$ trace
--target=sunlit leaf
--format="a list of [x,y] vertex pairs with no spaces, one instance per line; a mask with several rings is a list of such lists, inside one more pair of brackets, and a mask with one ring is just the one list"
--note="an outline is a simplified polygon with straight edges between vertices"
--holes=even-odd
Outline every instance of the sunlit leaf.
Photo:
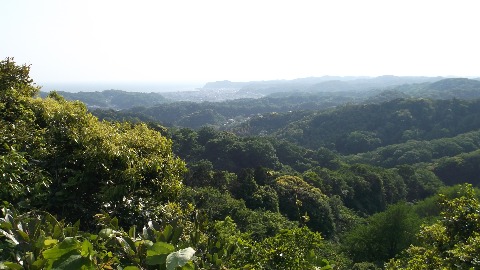
[[82,244],[81,250],[81,254],[83,257],[87,257],[93,255],[94,253],[93,245],[87,240],[84,240]]
[[172,253],[167,256],[166,264],[167,270],[175,270],[176,267],[180,266],[180,267],[184,266],[187,262],[191,260],[195,253],[194,249],[190,247]]
[[131,226],[129,230],[129,234],[128,232],[130,238],[135,238],[136,236],[136,226]]
[[104,229],[103,229],[99,232],[99,236],[102,238],[110,238],[114,231],[112,229],[108,228]]
[[59,245],[53,247],[53,248],[43,251],[43,257],[48,260],[54,260],[64,255],[77,248],[78,246],[78,241],[73,238],[69,237],[64,239]]
[[62,229],[59,224],[56,224],[54,227],[53,239],[54,238],[56,238],[57,239],[61,237],[62,233]]
[[21,236],[24,241],[29,241],[29,237],[28,234],[23,231],[19,230],[17,230],[17,233]]
[[43,243],[45,247],[46,245],[47,247],[51,245],[54,245],[58,243],[58,240],[56,239],[45,239]]
[[53,262],[51,270],[60,270],[81,269],[96,269],[93,265],[88,259],[83,257],[79,254],[77,250],[73,250],[59,258]]
[[0,219],[0,228],[7,230],[8,230],[12,229],[12,225],[11,223],[6,221],[5,219],[1,218]]
[[[7,268],[5,268],[5,269],[14,269],[14,270],[21,270],[24,269],[20,264],[14,263],[13,262],[8,262],[8,261],[7,262],[3,262],[3,265],[6,266]],[[2,262],[0,262],[0,267],[2,267]],[[0,269],[4,269],[4,268],[0,268]]]

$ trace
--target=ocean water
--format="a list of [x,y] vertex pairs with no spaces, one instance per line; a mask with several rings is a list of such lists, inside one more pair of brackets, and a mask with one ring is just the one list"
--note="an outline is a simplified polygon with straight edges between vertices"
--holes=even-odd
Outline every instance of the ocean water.
[[75,92],[91,92],[107,90],[120,90],[132,92],[170,92],[193,91],[204,86],[205,82],[180,82],[176,83],[154,82],[57,82],[51,82],[41,83],[41,82],[36,85],[42,86],[41,91],[45,92],[49,92],[54,90],[58,91]]

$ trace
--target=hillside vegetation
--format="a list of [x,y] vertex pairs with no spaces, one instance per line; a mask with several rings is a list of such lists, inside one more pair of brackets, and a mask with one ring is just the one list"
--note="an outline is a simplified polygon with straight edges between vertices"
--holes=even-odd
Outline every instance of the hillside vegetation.
[[[98,108],[119,110],[133,108],[131,107],[146,106],[151,106],[168,102],[168,100],[159,93],[143,93],[129,92],[118,90],[106,90],[99,92],[80,92],[76,93],[61,91],[56,92],[67,100],[78,100],[84,103],[88,108]],[[40,96],[44,98],[48,96],[48,94],[40,91]]]
[[[445,137],[452,137],[464,133],[480,129],[480,117],[479,119],[480,105],[479,100],[466,101],[457,99],[447,100],[405,99],[398,99],[391,101],[377,104],[355,105],[347,105],[323,112],[312,112],[295,121],[284,122],[267,131],[277,137],[286,139],[308,148],[316,149],[322,145],[342,153],[357,153],[369,151],[381,146],[402,143],[412,140],[430,140]],[[281,116],[272,115],[251,121],[244,126],[237,128],[241,134],[252,135],[262,133],[264,126],[270,127],[269,121],[276,122]]]
[[[29,66],[16,64],[11,57],[0,62],[0,200],[2,204],[0,223],[0,269],[367,269],[475,269],[479,267],[480,202],[477,187],[480,182],[479,100],[405,97],[388,99],[389,93],[398,97],[398,90],[380,89],[372,95],[353,92],[312,94],[278,94],[267,98],[216,103],[175,103],[125,110],[93,111],[101,120],[81,101],[69,101],[56,92],[40,98],[39,89],[29,76]],[[444,91],[466,89],[465,80],[424,82]],[[220,124],[223,118],[238,121],[227,125]]]

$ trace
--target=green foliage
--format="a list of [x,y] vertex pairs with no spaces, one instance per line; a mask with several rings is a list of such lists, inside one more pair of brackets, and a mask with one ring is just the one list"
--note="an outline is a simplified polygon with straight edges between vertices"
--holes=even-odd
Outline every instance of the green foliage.
[[299,221],[315,231],[321,232],[326,238],[330,238],[334,235],[335,227],[328,199],[319,189],[310,185],[298,177],[286,175],[277,178],[275,188],[280,199],[279,202],[280,211],[286,214],[290,219]]
[[[323,240],[319,233],[315,233],[306,228],[294,228],[281,230],[273,235],[257,241],[251,239],[249,234],[239,232],[233,220],[227,217],[224,221],[216,222],[207,236],[199,234],[200,223],[196,224],[196,229],[185,231],[177,224],[150,222],[139,232],[134,225],[127,232],[120,227],[117,218],[112,218],[107,214],[96,214],[97,224],[100,228],[96,233],[79,231],[80,222],[70,225],[56,219],[47,212],[38,211],[19,214],[14,208],[3,207],[4,218],[0,218],[0,266],[15,269],[164,269],[168,270],[179,269],[217,269],[222,268],[263,269],[332,269],[328,262],[324,259]],[[201,252],[196,252],[190,245],[198,246]],[[190,237],[185,241],[183,235],[190,233]]]
[[362,262],[360,263],[356,263],[352,266],[352,270],[379,270],[382,269],[373,263],[367,262]]
[[[87,221],[101,209],[119,216],[124,224],[132,224],[149,219],[148,212],[143,209],[175,198],[181,188],[181,177],[186,169],[184,163],[172,154],[172,143],[158,132],[148,128],[145,124],[137,124],[101,122],[87,111],[85,105],[79,102],[69,102],[53,91],[46,99],[32,98],[38,91],[29,77],[29,66],[16,66],[11,58],[0,62],[0,132],[0,183],[2,187],[0,200],[10,200],[31,209],[35,208],[46,209],[55,213],[71,222],[81,219]],[[135,220],[129,220],[132,214]]]
[[375,133],[371,132],[363,131],[353,131],[347,135],[344,146],[341,147],[347,149],[343,152],[357,153],[362,152],[366,152],[370,150],[374,149],[382,144],[381,139],[377,137]]
[[[191,173],[194,173],[200,164],[207,165],[205,161],[210,162],[214,170],[226,171],[238,173],[244,169],[261,167],[273,170],[286,170],[293,169],[301,172],[315,166],[321,166],[333,169],[338,169],[341,165],[340,158],[333,152],[325,148],[321,148],[315,151],[303,148],[285,140],[278,140],[268,137],[240,137],[232,133],[217,131],[210,127],[204,127],[197,131],[194,131],[186,128],[178,129],[173,128],[169,129],[168,134],[174,143],[173,150],[177,155],[185,159],[191,169]],[[187,178],[187,183],[191,180],[197,182],[190,174]],[[204,166],[205,169],[210,169]]]
[[179,228],[168,225],[161,229],[156,223],[152,222],[139,234],[134,226],[127,232],[118,226],[118,220],[107,215],[97,215],[98,222],[103,228],[96,234],[79,231],[80,222],[70,225],[56,219],[49,213],[40,211],[21,214],[12,208],[3,207],[2,212],[5,217],[0,219],[0,267],[4,266],[10,269],[109,269],[120,268],[143,269],[154,266],[169,270],[178,269],[193,269],[193,262],[195,251],[190,247],[180,248],[187,243],[179,242],[181,232],[177,233]]
[[333,269],[329,262],[320,256],[322,245],[322,238],[319,233],[312,232],[305,227],[295,229],[282,231],[274,237],[266,239],[255,246],[255,251],[253,259],[255,267],[254,269]]
[[[354,153],[360,151],[370,151],[374,147],[384,146],[406,142],[411,139],[420,140],[429,140],[450,137],[476,130],[480,127],[480,122],[477,116],[479,99],[468,101],[455,99],[451,100],[402,99],[376,104],[354,105],[339,106],[334,109],[305,114],[298,120],[285,123],[273,132],[275,137],[288,140],[306,148],[315,149],[323,146],[341,153]],[[368,147],[363,146],[366,142]]]
[[249,233],[253,239],[260,240],[274,235],[283,229],[290,229],[296,227],[297,223],[291,221],[277,212],[266,211],[262,209],[254,211],[247,208],[244,201],[233,198],[230,194],[211,187],[207,188],[187,189],[183,192],[181,200],[190,201],[206,219],[214,221],[224,220],[228,217],[231,218],[242,232]]
[[25,65],[17,66],[12,57],[4,60],[0,61],[0,186],[2,186],[0,193],[0,200],[9,200],[13,202],[19,202],[34,197],[39,198],[44,188],[48,186],[50,182],[44,175],[42,169],[34,165],[39,161],[33,160],[32,154],[40,154],[45,152],[45,143],[42,137],[43,131],[37,128],[35,115],[29,108],[29,100],[38,93],[39,87],[35,86],[29,75],[30,66]]
[[[254,132],[253,134],[267,133],[286,123],[284,121],[299,119],[297,114],[279,115],[280,112],[307,110],[320,110],[353,100],[350,96],[363,94],[357,93],[323,93],[303,95],[299,94],[293,97],[268,97],[253,99],[239,99],[220,102],[191,102],[183,101],[166,103],[157,95],[138,93],[127,93],[120,91],[102,91],[104,92],[66,94],[67,99],[80,100],[92,106],[99,107],[129,108],[118,112],[110,111],[95,110],[94,114],[101,118],[105,116],[112,120],[125,118],[125,116],[133,116],[144,120],[149,119],[170,126],[193,128],[197,129],[203,126],[211,126],[222,129],[233,127],[238,133],[249,132]],[[261,114],[265,115],[253,118],[255,130],[250,130],[249,126],[238,126],[253,116],[258,116]],[[132,99],[132,104],[125,104],[128,99]],[[262,117],[268,118],[268,121],[263,121]],[[144,100],[148,96],[149,100]],[[156,105],[153,103],[162,103]],[[134,105],[143,107],[134,107]]]
[[[158,200],[167,200],[175,197],[180,187],[180,177],[184,170],[183,162],[171,155],[171,143],[157,132],[150,129],[145,125],[113,124],[106,122],[100,122],[94,117],[86,112],[86,108],[80,104],[48,99],[44,101],[38,100],[34,103],[39,110],[36,114],[41,114],[46,130],[46,137],[49,144],[49,153],[42,158],[46,168],[53,177],[52,191],[54,195],[52,206],[55,212],[68,216],[72,209],[76,209],[84,215],[70,217],[71,219],[87,218],[95,213],[96,209],[101,209],[101,205],[108,205],[106,210],[114,214],[124,208],[138,213],[142,210],[137,208],[136,203],[149,204],[142,196],[147,193],[153,196]],[[66,211],[56,207],[71,207]],[[75,194],[71,194],[68,190],[76,190]]]
[[41,170],[31,166],[25,157],[25,153],[19,153],[13,148],[4,155],[0,155],[0,186],[2,186],[0,193],[0,198],[4,200],[17,202],[19,201],[26,200],[30,197],[37,201],[45,192],[50,183],[49,179],[42,175]]
[[407,165],[403,165],[398,167],[397,168],[397,172],[403,179],[407,187],[407,194],[406,199],[409,201],[416,201],[431,196],[441,188],[443,184],[434,173],[426,169],[415,169],[411,166]]
[[480,241],[480,203],[471,185],[464,185],[462,192],[462,196],[450,200],[443,197],[441,204],[442,208],[441,219],[431,225],[423,225],[418,236],[419,245],[409,247],[406,251],[405,256],[391,261],[386,265],[388,269],[475,269],[479,267]]
[[249,208],[254,209],[262,209],[274,212],[279,212],[279,199],[277,193],[273,187],[269,186],[259,186],[251,195],[246,198],[246,203]]
[[178,126],[189,127],[198,129],[199,128],[203,126],[206,126],[210,124],[225,123],[226,119],[220,114],[211,109],[204,109],[206,110],[201,110],[185,116],[175,124]]
[[414,242],[416,233],[419,229],[420,219],[413,210],[413,206],[403,203],[399,203],[394,205],[389,206],[386,211],[375,214],[367,218],[364,223],[358,225],[346,233],[342,244],[354,262],[371,262],[381,266],[386,261],[394,256]]
[[445,158],[436,161],[433,165],[433,171],[445,184],[450,185],[458,184],[466,182],[478,186],[479,181],[480,161],[480,150],[476,150],[469,153],[463,153],[453,157]]
[[294,144],[290,143],[285,140],[271,140],[276,152],[277,157],[282,164],[287,165],[298,171],[303,171],[310,167],[312,163],[315,164],[315,162],[309,156],[313,155],[312,151],[306,149],[298,146]]
[[323,257],[324,253],[324,241],[319,233],[312,232],[307,227],[282,230],[274,236],[266,238],[261,241],[253,241],[246,235],[241,233],[237,228],[234,222],[229,217],[223,221],[219,221],[215,225],[212,235],[216,236],[210,242],[210,253],[208,257],[209,264],[211,268],[206,269],[217,269],[223,266],[227,269],[333,269],[331,265]]
[[390,145],[378,148],[373,151],[359,154],[352,156],[348,156],[346,160],[349,162],[364,163],[385,167],[393,167],[398,165],[409,164],[411,165],[422,162],[432,162],[436,159],[444,157],[452,157],[462,153],[470,152],[480,148],[480,131],[472,131],[449,138],[444,138],[426,141],[410,140],[404,143]]
[[[255,168],[259,166],[275,169],[281,165],[276,154],[276,150],[271,142],[265,138],[242,138],[237,136],[232,133],[215,131],[211,128],[205,127],[196,132],[188,129],[170,130],[170,135],[174,142],[174,152],[193,165],[195,163],[205,163],[201,160],[209,161],[215,170],[227,171],[237,173],[246,168]],[[196,167],[195,165],[190,167]]]
[[450,99],[455,98],[468,100],[469,99],[478,99],[479,95],[480,83],[476,80],[464,78],[448,78],[436,82],[430,83],[417,84],[405,85],[399,86],[394,89],[396,89],[410,95],[418,97],[430,98],[437,99]]
[[239,227],[239,229],[249,235],[250,238],[255,241],[260,241],[266,238],[275,236],[277,234],[281,231],[287,229],[293,229],[298,227],[298,223],[291,221],[284,216],[277,212],[274,212],[262,210],[256,210],[254,211],[247,211],[242,214],[241,219],[239,219],[237,223]]
[[0,98],[3,102],[8,101],[12,101],[11,96],[15,98],[22,97],[32,97],[39,93],[39,87],[35,86],[29,74],[30,70],[30,65],[22,65],[20,66],[15,63],[14,58],[7,57],[5,60],[0,61]]
[[388,204],[392,204],[406,199],[408,189],[404,181],[397,171],[390,169],[385,169],[362,164],[356,164],[351,166],[342,166],[340,169],[335,171],[324,168],[316,167],[304,173],[303,178],[310,184],[320,189],[325,194],[330,197],[335,196],[339,196],[343,202],[344,205],[356,211],[366,214],[372,214],[376,212],[383,211]]
[[[352,166],[350,169],[356,176],[362,178],[358,181],[354,182],[353,190],[355,190],[355,196],[351,203],[354,204],[361,203],[362,205],[357,208],[367,213],[373,213],[384,210],[387,204],[394,203],[403,200],[406,195],[406,187],[402,178],[392,170],[384,170],[366,165],[357,164]],[[352,205],[347,200],[346,205]]]
[[184,160],[193,161],[198,161],[201,151],[204,151],[204,145],[208,139],[203,139],[206,141],[199,141],[199,138],[205,129],[201,129],[200,131],[196,132],[190,129],[185,128],[179,129],[169,128],[169,135],[174,143],[173,146],[173,150],[177,155],[181,156]]
[[[90,233],[79,230],[80,221],[70,225],[56,219],[48,213],[39,211],[20,214],[13,208],[3,207],[3,213],[5,217],[0,219],[0,267],[11,269],[164,269],[168,270],[179,269],[218,269],[223,267],[249,269],[332,269],[329,263],[322,258],[323,241],[320,234],[312,232],[306,228],[294,228],[282,231],[261,241],[252,241],[247,234],[240,233],[231,219],[216,223],[208,238],[192,238],[186,242],[182,240],[182,228],[168,224],[161,225],[151,221],[143,228],[143,232],[138,232],[135,225],[126,231],[119,227],[117,219],[104,214],[96,215],[97,222],[101,229],[96,233]],[[190,243],[195,243],[204,250],[195,257],[196,251],[191,247],[184,247]]]

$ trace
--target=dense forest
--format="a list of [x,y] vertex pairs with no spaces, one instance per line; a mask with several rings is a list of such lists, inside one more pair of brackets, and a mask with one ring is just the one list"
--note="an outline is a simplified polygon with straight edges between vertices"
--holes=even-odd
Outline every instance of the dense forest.
[[266,96],[254,99],[239,99],[220,102],[174,102],[159,95],[108,91],[75,95],[62,92],[43,93],[30,77],[30,65],[17,65],[11,57],[0,61],[0,199],[2,206],[0,221],[0,269],[357,269],[476,269],[480,267],[480,141],[480,82],[468,79],[410,78],[402,85],[389,83],[399,78],[382,77],[374,81],[363,78],[332,82],[311,79],[295,81],[295,91],[285,91],[285,84],[280,82],[246,83],[219,82],[208,84],[204,88],[234,87],[243,92],[257,90]]

